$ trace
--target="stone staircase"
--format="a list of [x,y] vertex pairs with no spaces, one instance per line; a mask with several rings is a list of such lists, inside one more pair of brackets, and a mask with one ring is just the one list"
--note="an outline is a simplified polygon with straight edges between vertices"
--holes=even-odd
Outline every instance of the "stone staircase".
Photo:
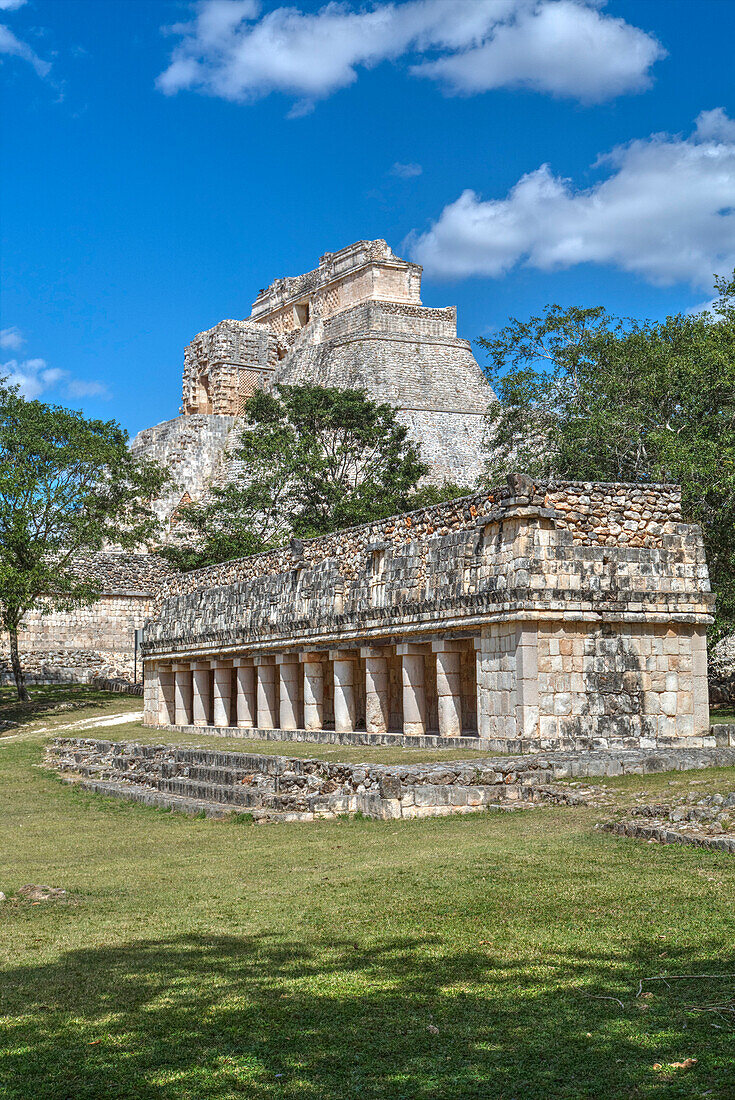
[[96,792],[137,800],[148,805],[217,817],[248,813],[255,822],[306,821],[358,813],[371,818],[399,819],[473,812],[485,809],[514,809],[540,802],[575,804],[600,794],[559,785],[557,780],[735,764],[735,749],[686,750],[664,753],[557,753],[546,756],[480,758],[476,760],[392,765],[357,764],[166,745],[155,746],[82,738],[58,737],[47,748],[46,763],[68,780]]

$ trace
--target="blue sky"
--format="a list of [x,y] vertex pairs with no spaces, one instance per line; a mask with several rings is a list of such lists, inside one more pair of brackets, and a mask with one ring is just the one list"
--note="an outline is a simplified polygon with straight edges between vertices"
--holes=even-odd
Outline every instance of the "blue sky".
[[735,267],[735,122],[732,65],[735,5],[727,0],[609,0],[406,0],[393,4],[258,3],[254,0],[24,0],[0,0],[0,36],[5,124],[2,182],[2,363],[35,395],[118,420],[131,432],[177,414],[184,345],[198,332],[227,317],[246,318],[257,291],[278,276],[312,269],[320,255],[362,238],[384,237],[397,252],[425,263],[423,302],[458,305],[460,335],[473,339],[552,303],[605,306],[624,315],[661,317],[710,299],[710,273]]

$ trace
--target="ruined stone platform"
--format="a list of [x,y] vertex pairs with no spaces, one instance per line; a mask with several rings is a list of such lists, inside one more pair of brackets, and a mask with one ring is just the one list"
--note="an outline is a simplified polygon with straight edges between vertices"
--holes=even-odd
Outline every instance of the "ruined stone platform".
[[483,757],[470,760],[392,765],[358,764],[167,745],[151,745],[81,738],[56,738],[47,749],[47,765],[87,789],[189,813],[204,813],[215,818],[248,813],[256,823],[318,820],[356,813],[376,819],[403,819],[475,812],[488,809],[512,809],[544,802],[575,804],[582,800],[576,790],[557,785],[559,780],[695,769],[716,766],[735,766],[735,748],[685,749],[651,752],[636,750],[618,753],[585,752]]
[[292,729],[288,730],[256,727],[175,725],[169,727],[171,732],[188,736],[206,736],[258,741],[270,741],[352,746],[405,748],[435,750],[453,750],[521,755],[565,753],[617,753],[638,750],[653,752],[687,749],[692,750],[735,747],[735,724],[714,724],[701,736],[644,738],[629,736],[587,737],[543,739],[539,738],[488,738],[477,736],[459,736],[449,739],[436,734],[411,735],[398,732],[370,733],[358,730],[343,733],[328,729]]

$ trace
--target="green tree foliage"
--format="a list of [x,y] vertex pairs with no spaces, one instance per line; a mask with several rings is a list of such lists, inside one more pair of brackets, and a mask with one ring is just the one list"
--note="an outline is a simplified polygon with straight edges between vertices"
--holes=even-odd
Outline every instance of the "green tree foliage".
[[78,554],[99,550],[111,544],[126,549],[142,546],[156,530],[156,519],[147,502],[159,491],[167,476],[156,464],[135,459],[128,450],[126,432],[114,421],[87,420],[78,412],[22,398],[15,388],[0,385],[0,626],[9,633],[12,666],[19,699],[28,700],[18,648],[18,628],[25,613],[33,607],[39,610],[68,609],[94,601],[100,594],[91,583],[76,575],[74,567]]
[[429,471],[390,405],[372,402],[362,390],[344,390],[313,385],[276,385],[274,393],[257,392],[246,404],[241,438],[234,455],[243,477],[213,491],[206,502],[181,508],[184,537],[163,552],[180,567],[188,569],[254,553],[285,543],[292,537],[311,537],[390,515],[469,491],[457,486],[417,489],[418,481]]
[[488,424],[491,454],[486,475],[492,482],[513,468],[537,476],[554,476],[571,479],[643,482],[670,481],[681,483],[685,519],[702,525],[712,580],[719,599],[715,637],[735,630],[735,278],[715,280],[719,298],[708,311],[694,315],[677,315],[660,322],[622,320],[609,317],[602,308],[562,310],[559,306],[548,307],[545,315],[522,322],[514,318],[496,338],[479,341],[491,355],[489,374],[500,399],[489,411]]

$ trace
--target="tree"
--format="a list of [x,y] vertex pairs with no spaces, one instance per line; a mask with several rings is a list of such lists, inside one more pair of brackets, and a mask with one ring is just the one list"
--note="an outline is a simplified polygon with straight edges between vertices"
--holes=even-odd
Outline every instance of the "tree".
[[488,412],[489,461],[486,475],[492,481],[512,468],[525,470],[533,476],[552,476],[579,480],[670,481],[681,483],[684,518],[702,526],[713,585],[719,598],[714,639],[735,629],[735,277],[715,280],[719,298],[708,311],[693,315],[678,314],[660,322],[613,319],[602,308],[562,310],[559,306],[547,307],[545,315],[522,322],[514,318],[496,338],[479,341],[490,354],[489,375],[500,399]]
[[81,413],[21,397],[16,388],[0,385],[0,626],[9,633],[12,669],[20,701],[29,699],[18,649],[18,628],[28,610],[70,609],[95,600],[100,592],[74,568],[79,555],[113,544],[123,549],[139,547],[154,533],[157,521],[148,504],[168,476],[154,463],[134,459],[127,448],[127,434],[115,421],[86,420]]
[[[214,488],[205,502],[182,507],[183,538],[162,552],[180,567],[189,569],[257,552],[286,542],[292,537],[313,537],[344,527],[364,523],[431,502],[438,491],[431,487],[416,489],[428,468],[390,405],[372,402],[363,390],[344,390],[313,385],[277,385],[273,393],[257,392],[247,403],[239,443],[232,456],[242,476],[225,486]],[[467,490],[447,485],[447,496],[458,495]]]

